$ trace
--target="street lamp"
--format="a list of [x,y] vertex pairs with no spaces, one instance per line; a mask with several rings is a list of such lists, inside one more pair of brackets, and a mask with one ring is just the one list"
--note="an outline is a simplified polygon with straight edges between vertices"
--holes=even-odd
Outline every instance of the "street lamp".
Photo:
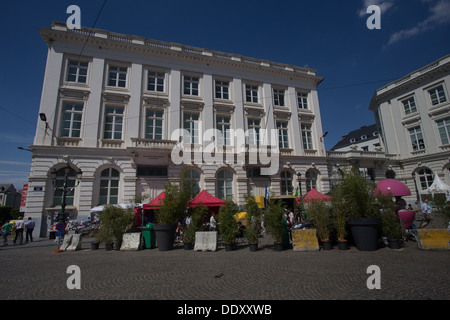
[[68,187],[68,179],[72,170],[71,166],[68,164],[63,168],[64,172],[64,179],[63,186],[61,187],[57,187],[57,175],[58,171],[54,168],[51,172],[51,177],[53,186],[57,189],[61,190],[62,192],[61,212],[59,216],[59,222],[64,223],[66,218],[65,216],[66,198],[69,193],[73,191],[73,189],[79,185],[82,176],[82,172],[80,168],[75,172],[77,181],[76,185],[71,188]]
[[301,181],[301,173],[299,172],[297,172],[297,177],[299,190],[300,194],[300,198],[302,198],[302,194]]

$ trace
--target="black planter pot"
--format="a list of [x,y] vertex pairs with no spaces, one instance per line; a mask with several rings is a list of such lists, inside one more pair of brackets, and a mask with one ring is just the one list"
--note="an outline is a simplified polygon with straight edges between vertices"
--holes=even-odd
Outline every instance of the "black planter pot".
[[98,250],[99,248],[99,243],[97,242],[93,242],[95,241],[91,242],[91,250]]
[[346,241],[338,241],[338,249],[341,250],[347,250],[349,249],[348,244],[348,242]]
[[355,244],[356,248],[361,251],[374,251],[378,249],[379,219],[375,218],[353,218],[348,220],[348,222]]
[[253,243],[255,244],[250,243],[249,245],[251,253],[252,252],[254,252],[258,250],[258,243]]
[[400,249],[401,247],[400,240],[396,239],[388,239],[389,248],[394,249]]
[[105,243],[105,250],[109,251],[113,250],[113,243]]
[[332,250],[332,242],[328,240],[329,241],[322,241],[322,249],[325,250]]
[[234,244],[232,243],[224,243],[225,249],[227,251],[233,251],[234,249]]
[[154,229],[156,238],[157,246],[160,252],[161,251],[168,251],[173,249],[176,228],[178,224],[154,224]]
[[184,246],[184,250],[191,250],[193,247],[193,243],[184,243],[183,248]]

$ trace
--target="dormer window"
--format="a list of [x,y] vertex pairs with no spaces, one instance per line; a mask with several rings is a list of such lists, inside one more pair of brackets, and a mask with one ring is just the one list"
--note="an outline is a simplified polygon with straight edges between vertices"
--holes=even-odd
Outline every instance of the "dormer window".
[[356,142],[356,139],[355,138],[351,138],[350,141],[352,143]]
[[362,140],[367,139],[367,135],[362,135],[361,138]]

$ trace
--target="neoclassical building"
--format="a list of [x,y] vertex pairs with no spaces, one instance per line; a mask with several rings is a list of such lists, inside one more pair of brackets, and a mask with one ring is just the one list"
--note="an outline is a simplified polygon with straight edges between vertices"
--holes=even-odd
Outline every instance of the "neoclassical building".
[[405,182],[413,193],[409,200],[420,200],[420,194],[431,185],[436,173],[446,184],[450,184],[450,60],[450,54],[377,90],[374,95],[370,104],[370,108],[374,113],[380,137],[380,142],[383,149],[390,158],[390,167],[388,175]]
[[[299,183],[303,194],[313,187],[322,192],[329,192],[329,178],[317,88],[323,78],[317,75],[315,70],[211,50],[170,43],[94,29],[68,29],[64,23],[53,23],[51,28],[41,28],[40,32],[48,48],[48,52],[36,133],[33,145],[26,215],[34,218],[40,226],[40,235],[45,235],[51,219],[61,209],[62,193],[66,169],[69,176],[66,212],[73,218],[83,219],[88,216],[91,208],[101,204],[130,203],[136,195],[148,195],[150,200],[162,192],[167,181],[177,181],[181,168],[187,168],[189,178],[195,182],[197,190],[204,189],[214,196],[243,204],[245,194],[264,195],[266,185],[273,194],[294,194]],[[82,172],[81,179],[76,179],[74,174]]]

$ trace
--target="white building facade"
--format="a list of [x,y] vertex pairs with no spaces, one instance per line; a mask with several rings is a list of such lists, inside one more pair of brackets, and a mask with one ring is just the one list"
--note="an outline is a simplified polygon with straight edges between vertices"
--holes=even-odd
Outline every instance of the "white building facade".
[[389,174],[406,183],[410,189],[415,191],[409,200],[420,200],[420,194],[431,185],[436,173],[446,184],[450,184],[450,65],[450,54],[408,75],[377,90],[372,99],[369,109],[374,112],[383,150],[391,157]]
[[[61,192],[57,187],[63,184],[63,168],[69,164],[73,171],[82,170],[81,182],[66,198],[66,212],[73,219],[86,219],[92,207],[103,204],[130,203],[136,195],[149,195],[149,201],[163,191],[166,183],[178,180],[181,169],[188,167],[189,176],[197,186],[222,199],[232,199],[239,204],[243,204],[245,194],[264,195],[266,187],[274,194],[294,194],[297,186],[301,185],[303,194],[313,187],[322,192],[330,190],[317,87],[322,80],[314,70],[231,54],[103,31],[86,29],[70,30],[62,23],[53,23],[51,28],[42,28],[40,32],[48,47],[48,54],[39,113],[46,116],[39,119],[33,145],[29,147],[33,152],[30,172],[26,216],[32,216],[40,226],[40,235],[45,236],[52,216],[61,210]],[[75,186],[75,178],[70,177],[69,187]],[[56,180],[51,180],[51,172],[57,170]],[[263,154],[265,144],[271,152]],[[180,146],[184,149],[182,153],[176,151]],[[179,135],[174,134],[181,129],[185,130]],[[263,174],[270,167],[270,175]]]

